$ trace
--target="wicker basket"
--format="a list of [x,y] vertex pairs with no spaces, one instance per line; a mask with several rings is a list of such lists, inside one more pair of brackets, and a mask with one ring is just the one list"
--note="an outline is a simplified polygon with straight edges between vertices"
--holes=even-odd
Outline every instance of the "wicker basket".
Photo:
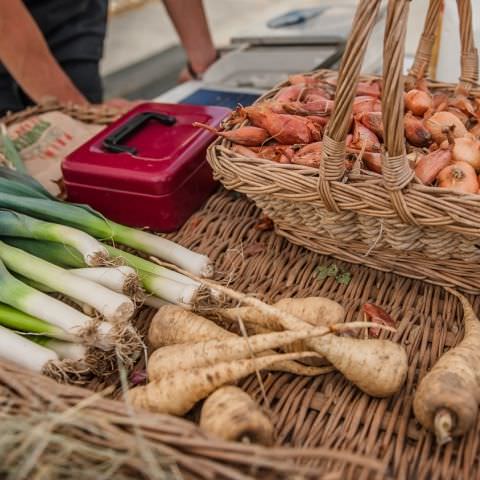
[[[441,0],[431,0],[427,19],[414,64],[406,80],[402,74],[409,0],[389,0],[385,35],[382,104],[386,152],[383,156],[383,176],[361,169],[347,173],[344,166],[346,137],[349,127],[354,96],[364,52],[380,4],[380,0],[362,0],[359,5],[338,77],[338,85],[334,109],[324,137],[323,156],[320,169],[243,157],[231,150],[229,141],[219,140],[209,148],[208,157],[217,178],[228,188],[247,194],[274,221],[277,232],[291,241],[323,254],[331,255],[347,261],[442,285],[455,285],[468,292],[480,293],[480,196],[459,194],[447,189],[424,186],[417,181],[406,158],[403,131],[403,93],[405,81],[419,78],[428,67],[441,7]],[[429,82],[430,87],[454,90],[461,87],[474,96],[480,96],[477,86],[478,70],[478,56],[473,42],[471,8],[469,0],[457,0],[461,31],[462,59],[462,74],[459,85]],[[336,72],[323,70],[311,74],[325,79],[338,76]],[[258,100],[270,99],[283,84]]]

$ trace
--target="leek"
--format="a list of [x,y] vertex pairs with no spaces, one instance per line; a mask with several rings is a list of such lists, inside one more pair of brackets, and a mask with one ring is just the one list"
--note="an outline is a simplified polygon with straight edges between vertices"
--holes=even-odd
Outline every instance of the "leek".
[[19,237],[58,242],[72,247],[81,253],[86,264],[92,266],[103,264],[108,257],[108,253],[106,249],[99,241],[87,234],[79,230],[62,225],[50,223],[21,214],[11,210],[0,210],[0,236],[6,236]]
[[[172,303],[189,304],[198,291],[200,284],[182,275],[144,259],[110,246],[106,245],[107,250],[111,258],[121,258],[126,263],[137,270],[138,275],[146,291]],[[48,261],[64,267],[79,268],[86,266],[81,257],[74,249],[52,242],[36,241],[20,238],[5,238],[7,243]]]
[[4,360],[10,361],[24,368],[37,372],[43,372],[50,362],[54,362],[59,360],[58,356],[55,352],[28,340],[8,329],[0,326],[0,357]]
[[4,189],[9,189],[4,193],[22,194],[29,197],[38,198],[44,198],[54,200],[56,201],[56,197],[54,196],[47,190],[36,180],[30,176],[22,174],[8,168],[0,166],[0,191],[4,191]]
[[63,329],[41,320],[4,304],[0,304],[0,325],[15,330],[32,333],[69,341],[76,341],[77,338],[69,334]]
[[127,297],[90,281],[74,275],[68,271],[0,241],[0,257],[9,269],[65,295],[93,307],[108,320],[121,321],[129,319],[134,314],[134,306],[132,301]]
[[168,305],[169,303],[155,296],[147,296],[144,301],[144,304],[150,307],[154,308],[159,309],[165,305]]
[[104,240],[111,240],[126,245],[143,252],[158,257],[198,276],[211,276],[213,272],[212,266],[208,257],[196,253],[173,242],[150,233],[124,226],[108,220],[88,206],[72,204],[53,200],[14,195],[4,190],[0,190],[0,207],[9,209],[44,220],[77,228],[97,238]]
[[[111,258],[118,258],[123,259],[124,262],[140,272],[146,272],[161,277],[170,279],[180,283],[191,285],[195,285],[199,288],[200,283],[182,274],[156,264],[150,261],[122,250],[106,244],[105,246]],[[140,277],[141,273],[139,273]]]
[[64,341],[61,341],[42,336],[26,335],[27,339],[35,343],[51,350],[57,354],[60,359],[67,359],[77,361],[83,360],[87,354],[87,347],[81,344]]
[[81,277],[101,285],[113,291],[131,296],[138,294],[139,288],[139,279],[137,274],[133,268],[126,266],[119,266],[117,267],[106,267],[86,268],[72,269],[70,272]]
[[81,338],[85,337],[96,346],[103,349],[110,349],[114,344],[111,325],[105,322],[100,322],[94,326],[96,331],[92,331],[92,319],[73,308],[23,283],[10,274],[1,260],[0,262],[0,302],[5,304],[62,329],[69,335]]

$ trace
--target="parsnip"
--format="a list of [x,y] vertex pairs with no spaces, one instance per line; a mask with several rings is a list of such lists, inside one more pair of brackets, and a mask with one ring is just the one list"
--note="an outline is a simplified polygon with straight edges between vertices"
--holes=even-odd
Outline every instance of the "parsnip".
[[[162,306],[152,320],[148,334],[149,346],[155,350],[163,346],[194,343],[216,339],[238,339],[239,336],[226,330],[209,320],[175,305]],[[287,361],[289,362],[276,362],[271,369],[306,376],[314,376],[332,371],[330,369],[322,368],[308,367],[295,362]],[[268,350],[261,355],[270,355],[276,353]],[[309,324],[307,328],[312,328]]]
[[[343,307],[336,302],[324,297],[307,297],[305,298],[284,298],[275,303],[274,307],[291,314],[314,326],[327,326],[343,322],[345,318],[345,311]],[[252,324],[259,325],[274,331],[279,331],[284,329],[277,315],[273,315],[267,312],[261,311],[254,307],[246,306],[219,310],[220,315],[232,322],[236,322],[240,319],[246,324]]]
[[199,425],[205,431],[217,437],[227,441],[245,441],[262,444],[268,446],[273,445],[274,428],[270,419],[260,407],[246,392],[235,386],[225,386],[217,390],[206,399],[202,407]]
[[233,383],[259,370],[268,368],[277,362],[296,360],[312,355],[312,352],[272,355],[251,359],[220,363],[213,366],[176,372],[170,372],[163,376],[159,380],[153,381],[144,386],[135,387],[127,392],[127,400],[135,407],[149,410],[153,412],[171,414],[180,416],[184,415],[200,400],[206,397],[221,386]]
[[[403,347],[391,341],[374,339],[361,339],[341,337],[334,335],[326,335],[326,336],[309,340],[306,343],[309,348],[322,355],[348,379],[364,392],[374,397],[387,397],[399,391],[405,381],[407,372],[407,355]],[[307,328],[309,324],[295,316],[265,303],[255,298],[247,296],[229,288],[207,280],[200,280],[208,287],[255,308],[269,316],[276,316],[285,330],[301,330]]]
[[189,344],[172,345],[155,350],[148,360],[147,371],[150,380],[156,380],[168,373],[211,366],[217,363],[245,359],[261,352],[280,347],[293,341],[329,334],[328,328],[324,327],[310,328],[300,331],[294,331],[274,332],[266,334],[255,335],[247,338],[235,336],[231,338],[218,339]]
[[451,440],[451,436],[459,436],[465,434],[472,426],[477,416],[480,399],[480,323],[471,306],[464,296],[453,290],[446,290],[458,298],[463,306],[465,331],[463,340],[455,347],[450,350],[441,357],[426,376],[421,380],[414,397],[413,407],[416,418],[425,428],[435,433],[438,443],[443,444]]
[[[274,307],[293,315],[312,325],[319,326],[328,326],[344,322],[345,318],[345,310],[339,303],[324,297],[307,297],[305,298],[284,298],[275,303]],[[249,306],[219,310],[219,314],[224,318],[236,324],[240,319],[256,333],[265,333],[261,330],[279,331],[283,330],[281,323],[276,315],[272,315]],[[283,351],[287,352],[304,351],[308,349],[303,341],[298,341],[284,347]],[[324,366],[328,364],[324,358],[304,359],[304,363],[312,366]]]

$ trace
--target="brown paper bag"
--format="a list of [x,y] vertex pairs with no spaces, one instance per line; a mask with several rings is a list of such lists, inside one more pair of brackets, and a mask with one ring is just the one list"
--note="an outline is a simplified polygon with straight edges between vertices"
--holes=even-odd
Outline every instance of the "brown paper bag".
[[31,117],[8,128],[8,132],[21,156],[29,173],[41,183],[49,191],[55,195],[60,194],[60,189],[57,183],[61,178],[61,162],[65,157],[100,131],[105,126],[82,123],[63,113],[54,111]]

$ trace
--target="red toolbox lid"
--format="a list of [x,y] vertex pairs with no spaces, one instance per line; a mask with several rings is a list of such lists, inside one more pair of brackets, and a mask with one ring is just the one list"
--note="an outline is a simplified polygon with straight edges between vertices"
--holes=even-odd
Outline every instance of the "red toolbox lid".
[[133,109],[69,155],[64,161],[62,167],[65,182],[101,187],[109,189],[157,195],[167,194],[177,189],[199,167],[199,161],[204,159],[206,147],[214,140],[215,135],[203,129],[192,127],[194,121],[216,126],[230,113],[229,109],[222,107],[176,104],[144,103]]

